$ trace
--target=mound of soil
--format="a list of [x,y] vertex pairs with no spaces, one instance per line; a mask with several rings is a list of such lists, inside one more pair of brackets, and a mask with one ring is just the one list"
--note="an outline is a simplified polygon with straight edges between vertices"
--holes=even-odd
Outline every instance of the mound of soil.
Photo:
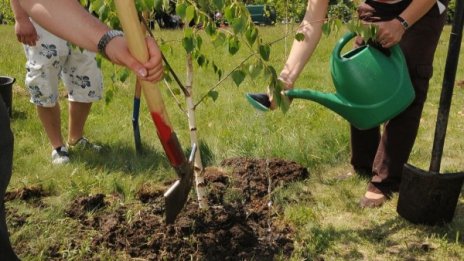
[[272,260],[277,255],[289,256],[293,250],[292,229],[278,218],[278,209],[273,206],[270,193],[278,187],[294,181],[303,180],[309,176],[308,171],[299,164],[278,159],[233,158],[223,161],[220,168],[208,168],[205,172],[205,187],[208,193],[209,209],[200,211],[193,195],[173,225],[165,225],[164,220],[164,205],[163,190],[144,188],[136,194],[144,206],[135,214],[125,206],[105,210],[105,195],[77,198],[66,213],[70,216],[79,220],[83,230],[95,229],[99,234],[93,238],[92,252],[98,252],[98,248],[102,247],[125,252],[131,257],[152,260]]
[[7,191],[4,196],[4,200],[5,202],[17,199],[27,201],[32,201],[39,200],[43,197],[48,196],[48,193],[44,191],[44,189],[40,186],[32,186],[30,187],[25,187],[12,191]]

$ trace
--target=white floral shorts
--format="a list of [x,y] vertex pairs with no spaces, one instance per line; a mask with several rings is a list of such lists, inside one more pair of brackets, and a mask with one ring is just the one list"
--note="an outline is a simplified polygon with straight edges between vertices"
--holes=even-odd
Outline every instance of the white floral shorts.
[[27,60],[26,67],[27,71],[26,76],[25,83],[31,95],[31,102],[39,106],[48,107],[52,107],[56,104],[58,97],[58,90],[59,80],[61,78],[68,92],[68,98],[70,101],[83,102],[87,103],[96,101],[101,99],[103,90],[102,77],[101,71],[98,67],[95,58],[95,54],[86,50],[82,51],[78,48],[50,33],[37,24],[33,22],[39,37],[35,46],[30,46],[24,45]]

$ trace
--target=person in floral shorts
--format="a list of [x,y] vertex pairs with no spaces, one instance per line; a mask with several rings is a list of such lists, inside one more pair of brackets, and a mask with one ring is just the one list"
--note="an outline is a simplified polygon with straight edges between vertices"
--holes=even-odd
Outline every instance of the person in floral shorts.
[[[26,74],[25,83],[31,96],[30,102],[35,104],[38,114],[52,147],[52,164],[61,164],[69,162],[68,147],[78,146],[100,150],[100,146],[92,144],[83,136],[84,126],[91,109],[92,103],[101,99],[103,90],[101,70],[98,68],[94,53],[74,47],[67,41],[52,34],[30,19],[26,12],[17,4],[18,0],[13,0],[12,4],[16,19],[15,30],[18,40],[23,44],[27,60],[26,65]],[[68,139],[66,146],[61,131],[61,124],[58,86],[60,78],[67,89],[67,96],[69,103]]]

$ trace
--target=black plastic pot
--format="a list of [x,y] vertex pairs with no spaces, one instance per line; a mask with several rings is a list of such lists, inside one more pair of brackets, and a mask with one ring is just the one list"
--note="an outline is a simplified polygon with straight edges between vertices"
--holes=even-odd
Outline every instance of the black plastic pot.
[[437,174],[422,170],[410,165],[406,164],[403,173],[398,202],[397,211],[402,217],[415,224],[434,225],[443,225],[452,221],[460,194],[464,179],[464,172],[457,173]]
[[10,119],[12,116],[12,88],[14,81],[15,83],[15,78],[10,77],[6,76],[0,76],[0,95],[7,108]]

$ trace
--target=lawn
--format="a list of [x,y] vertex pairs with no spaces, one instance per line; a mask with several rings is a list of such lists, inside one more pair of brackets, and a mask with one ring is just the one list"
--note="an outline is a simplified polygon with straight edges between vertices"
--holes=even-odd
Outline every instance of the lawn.
[[[131,230],[143,221],[141,217],[148,217],[157,211],[154,207],[163,195],[155,193],[172,182],[175,174],[165,156],[143,100],[140,120],[144,154],[136,155],[134,146],[131,121],[134,80],[132,76],[124,83],[110,81],[113,74],[118,74],[121,69],[104,61],[102,65],[106,90],[115,91],[111,101],[95,103],[86,125],[86,137],[105,146],[102,153],[82,151],[72,154],[72,163],[64,166],[53,166],[50,162],[51,148],[24,86],[24,57],[21,46],[17,43],[12,26],[1,25],[0,30],[0,74],[15,77],[12,126],[15,137],[13,176],[8,189],[11,199],[6,202],[9,229],[15,250],[23,260],[134,260],[171,259],[179,249],[169,248],[149,249],[157,239],[168,237],[174,229],[180,240],[192,247],[191,258],[208,259],[203,247],[208,245],[193,233],[185,235],[185,230],[192,231],[200,225],[180,226],[179,231],[157,219],[153,226]],[[261,80],[247,80],[238,88],[230,79],[218,87],[219,96],[216,101],[209,99],[197,107],[197,122],[205,165],[211,168],[222,167],[224,162],[233,158],[261,159],[269,162],[273,159],[300,164],[310,173],[306,179],[269,186],[265,201],[256,201],[264,207],[268,204],[270,226],[268,233],[288,228],[292,251],[288,251],[281,245],[275,243],[272,260],[464,260],[464,199],[460,196],[453,221],[443,226],[432,227],[412,224],[398,215],[396,211],[398,195],[380,209],[359,209],[357,202],[364,192],[367,179],[355,175],[341,178],[351,171],[349,163],[349,126],[343,118],[318,104],[296,99],[288,112],[259,113],[245,101],[244,93],[264,91],[266,83]],[[443,33],[436,54],[434,72],[417,139],[409,163],[427,171],[429,165],[450,31],[449,25]],[[460,138],[464,128],[464,88],[457,83],[450,114],[441,172],[446,173],[464,171],[464,139]],[[329,92],[334,91],[328,68],[328,58],[338,37],[325,36],[308,65],[296,84],[297,88],[308,88]],[[185,150],[190,144],[187,118],[177,105],[165,85],[160,83],[172,124]],[[185,59],[180,43],[181,31],[158,31],[154,34],[169,43],[172,51],[165,55],[182,80],[185,75]],[[132,243],[103,241],[112,237],[104,234],[108,220],[127,224],[126,230],[115,232],[119,236],[133,238],[135,232],[147,234],[150,238],[140,238],[151,256],[131,249]],[[208,57],[227,71],[239,64],[248,53],[242,50],[234,57],[204,41]],[[212,69],[195,68],[194,81],[195,99],[202,97],[218,80]],[[292,39],[279,42],[272,49],[271,63],[278,68],[282,65]],[[76,215],[72,214],[85,199],[103,199],[106,206]],[[280,38],[285,26],[260,27],[267,40]],[[210,259],[260,259],[259,255],[239,256],[215,254]],[[230,202],[240,201],[243,197],[239,187],[223,196]],[[62,123],[67,121],[67,104],[61,99]],[[140,201],[141,190],[152,193],[148,203]],[[459,66],[456,78],[457,82],[464,80],[464,67]],[[253,243],[248,242],[234,242],[242,246]],[[221,242],[210,242],[209,246],[214,247]],[[63,123],[62,130],[66,133],[67,125]],[[190,202],[188,208],[194,207],[194,202]],[[181,213],[180,220],[187,217]]]

